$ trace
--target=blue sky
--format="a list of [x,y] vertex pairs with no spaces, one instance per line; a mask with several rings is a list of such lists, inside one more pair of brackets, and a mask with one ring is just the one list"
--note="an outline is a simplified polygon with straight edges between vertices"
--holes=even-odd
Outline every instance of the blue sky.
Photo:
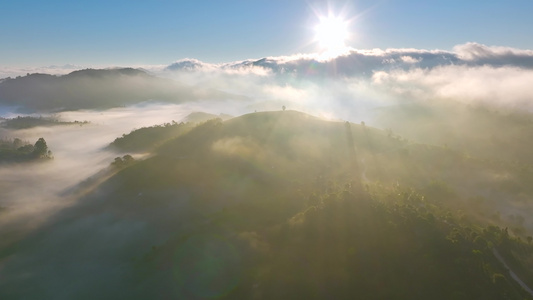
[[317,45],[312,43],[318,13],[326,14],[329,6],[334,12],[352,20],[350,27],[353,36],[348,45],[360,49],[387,48],[452,49],[455,45],[471,42],[533,50],[533,17],[533,0],[497,1],[428,1],[385,0],[381,1],[326,1],[276,0],[205,1],[147,0],[65,1],[17,0],[0,3],[0,67],[38,66],[72,64],[81,65],[120,65],[167,64],[183,58],[193,58],[214,63],[318,51]]

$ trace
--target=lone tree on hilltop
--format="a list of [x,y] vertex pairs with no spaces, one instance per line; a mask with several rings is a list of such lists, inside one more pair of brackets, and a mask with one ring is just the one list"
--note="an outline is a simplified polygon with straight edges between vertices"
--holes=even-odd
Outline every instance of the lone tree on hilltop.
[[41,136],[34,145],[32,154],[34,157],[41,158],[51,158],[51,152],[48,148],[46,141]]

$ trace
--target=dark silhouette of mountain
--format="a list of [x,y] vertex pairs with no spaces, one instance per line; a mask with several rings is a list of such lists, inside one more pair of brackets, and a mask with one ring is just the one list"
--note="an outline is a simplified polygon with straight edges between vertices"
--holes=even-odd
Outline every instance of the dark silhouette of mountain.
[[128,105],[150,100],[176,103],[215,98],[220,99],[237,98],[230,94],[210,89],[203,89],[182,84],[172,80],[156,77],[141,70],[128,68],[120,69],[90,69],[75,71],[69,74],[61,76],[42,74],[29,74],[23,77],[11,78],[6,79],[0,83],[0,104],[17,107],[23,111],[35,112],[86,109],[103,109]]
[[89,124],[89,121],[75,121],[71,122],[63,121],[56,119],[52,117],[40,117],[24,116],[26,117],[17,116],[19,117],[2,120],[0,117],[0,127],[11,129],[25,129],[37,127],[41,126],[44,127],[56,126],[65,125],[77,125],[81,126]]

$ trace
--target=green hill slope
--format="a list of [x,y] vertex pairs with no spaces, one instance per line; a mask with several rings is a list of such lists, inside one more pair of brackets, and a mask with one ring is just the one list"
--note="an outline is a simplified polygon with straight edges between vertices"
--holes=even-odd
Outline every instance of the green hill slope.
[[[502,228],[506,220],[491,220],[487,215],[496,210],[498,199],[483,198],[483,191],[489,187],[495,192],[512,196],[518,193],[504,184],[507,179],[489,174],[528,177],[528,172],[507,164],[493,165],[475,157],[466,157],[448,148],[416,144],[364,125],[326,121],[295,111],[253,113],[225,121],[211,120],[178,135],[158,147],[150,158],[127,166],[101,185],[98,190],[80,199],[78,204],[62,211],[38,232],[3,251],[0,260],[5,262],[0,273],[19,274],[0,284],[0,296],[33,299],[57,295],[57,282],[77,282],[62,290],[63,295],[80,299],[325,299],[531,299],[530,295],[520,287],[493,253],[496,249],[522,280],[531,285],[530,263],[533,247],[511,231]],[[32,276],[22,276],[22,270],[31,264]],[[525,187],[520,193],[530,193]],[[34,284],[34,289],[22,288]]]

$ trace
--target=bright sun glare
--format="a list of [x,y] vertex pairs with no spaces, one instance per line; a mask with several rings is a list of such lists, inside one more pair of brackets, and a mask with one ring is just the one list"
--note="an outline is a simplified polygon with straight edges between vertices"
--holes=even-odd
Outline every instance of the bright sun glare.
[[346,21],[339,17],[331,16],[326,17],[321,17],[318,24],[315,28],[315,40],[319,43],[321,48],[328,52],[341,52],[347,48],[346,44],[349,34]]

